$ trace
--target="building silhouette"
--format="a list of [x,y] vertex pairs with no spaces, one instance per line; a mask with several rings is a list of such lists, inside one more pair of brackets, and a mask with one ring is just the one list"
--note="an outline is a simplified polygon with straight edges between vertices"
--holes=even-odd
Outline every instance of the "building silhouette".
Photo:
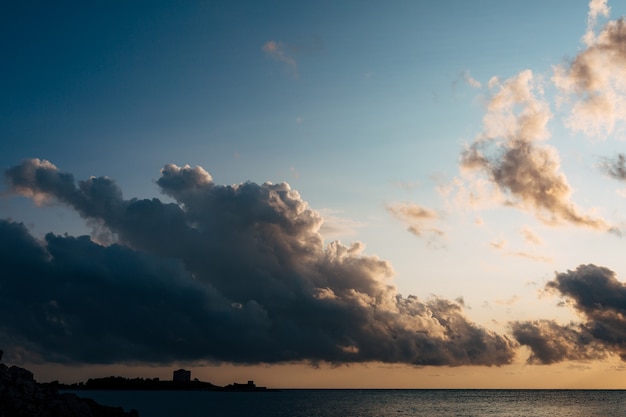
[[173,371],[173,381],[176,382],[189,382],[191,379],[191,371],[186,370],[182,369],[177,370]]

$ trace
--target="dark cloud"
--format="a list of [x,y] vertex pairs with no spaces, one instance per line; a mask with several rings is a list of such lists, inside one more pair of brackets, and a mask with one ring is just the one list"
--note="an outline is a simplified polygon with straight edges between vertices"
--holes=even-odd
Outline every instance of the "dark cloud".
[[618,280],[614,272],[606,268],[590,265],[580,265],[576,270],[558,274],[554,280],[548,283],[547,287],[555,290],[568,299],[575,309],[586,317],[585,325],[596,339],[603,343],[612,351],[626,359],[626,285]]
[[600,166],[603,171],[611,177],[618,180],[622,181],[626,181],[626,155],[619,153],[616,158],[612,159],[606,159],[602,162]]
[[517,322],[512,324],[512,333],[516,340],[522,345],[528,346],[531,350],[531,354],[528,359],[528,363],[535,364],[550,364],[567,360],[587,360],[604,358],[606,354],[603,348],[583,326],[574,324],[561,325],[553,321],[544,320]]
[[252,363],[308,360],[340,363],[370,361],[397,362],[419,365],[499,365],[511,362],[517,343],[467,321],[461,303],[435,298],[423,301],[412,296],[402,297],[389,282],[394,270],[387,261],[363,254],[363,244],[345,245],[337,241],[325,246],[319,232],[322,219],[287,183],[216,185],[210,175],[200,167],[165,165],[157,184],[176,203],[165,203],[157,199],[124,199],[117,183],[106,177],[76,182],[71,174],[61,172],[49,162],[33,159],[5,171],[11,189],[41,202],[52,198],[73,207],[87,221],[95,222],[115,236],[116,243],[105,247],[85,237],[47,235],[43,241],[35,240],[21,224],[0,221],[0,341],[8,353],[21,352],[33,359],[90,363],[134,362],[165,363],[175,360],[210,360]]
[[626,285],[617,279],[614,272],[606,268],[590,264],[579,266],[576,270],[556,274],[555,279],[547,283],[546,288],[560,294],[583,318],[583,322],[577,325],[561,326],[551,322],[526,322],[513,324],[513,334],[520,344],[529,346],[533,353],[532,360],[542,363],[549,363],[570,359],[590,359],[600,357],[609,353],[618,355],[626,361]]

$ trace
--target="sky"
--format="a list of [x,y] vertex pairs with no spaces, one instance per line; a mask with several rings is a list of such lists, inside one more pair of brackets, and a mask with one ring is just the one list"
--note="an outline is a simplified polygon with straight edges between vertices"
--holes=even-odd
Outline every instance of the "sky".
[[30,368],[38,379],[70,382],[111,375],[170,378],[172,369],[191,368],[193,377],[219,384],[250,380],[272,387],[431,388],[626,388],[626,261],[624,257],[626,178],[626,33],[626,5],[602,0],[502,2],[494,0],[492,1],[200,2],[23,2],[7,5],[0,16],[0,48],[5,58],[0,68],[0,344],[6,362]]

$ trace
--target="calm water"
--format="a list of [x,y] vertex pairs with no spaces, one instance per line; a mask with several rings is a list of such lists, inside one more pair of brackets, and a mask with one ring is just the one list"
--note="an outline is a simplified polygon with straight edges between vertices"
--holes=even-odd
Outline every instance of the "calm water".
[[213,392],[80,391],[75,393],[81,396],[93,398],[104,405],[122,406],[126,410],[137,409],[141,417],[206,417],[213,416],[236,417],[244,416],[273,417],[382,417],[393,416],[398,417],[411,416],[428,417],[441,416],[474,417],[492,416],[505,417],[560,417],[564,416],[601,417],[626,416],[626,391],[514,390],[286,390],[278,392],[255,393]]

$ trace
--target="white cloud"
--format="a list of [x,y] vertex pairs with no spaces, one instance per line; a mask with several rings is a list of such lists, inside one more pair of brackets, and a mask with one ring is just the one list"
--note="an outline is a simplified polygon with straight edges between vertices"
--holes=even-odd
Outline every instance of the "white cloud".
[[[547,103],[543,98],[543,89],[530,70],[525,70],[513,77],[503,81],[493,77],[490,81],[490,88],[495,91],[487,104],[487,111],[483,120],[483,131],[478,137],[462,154],[461,167],[464,172],[479,172],[487,175],[488,184],[494,188],[493,197],[499,191],[505,198],[504,204],[533,212],[538,219],[549,225],[559,225],[568,224],[600,230],[610,230],[610,226],[604,219],[582,213],[571,200],[572,191],[565,175],[561,171],[558,151],[554,147],[540,143],[551,135],[547,128],[547,123],[552,117],[552,113]],[[480,189],[490,189],[482,184]]]
[[616,133],[617,123],[626,121],[626,21],[622,19],[609,21],[596,37],[593,31],[598,15],[608,16],[609,9],[605,1],[592,0],[590,4],[589,25],[584,40],[586,47],[568,64],[554,67],[553,81],[561,93],[560,102],[571,105],[570,114],[565,120],[566,126],[574,131],[583,133],[591,137],[603,138]]
[[610,13],[610,8],[607,4],[607,0],[590,0],[589,5],[589,10],[587,24],[587,30],[582,40],[587,46],[591,46],[595,41],[595,36],[594,29],[596,25],[599,16],[608,17]]

